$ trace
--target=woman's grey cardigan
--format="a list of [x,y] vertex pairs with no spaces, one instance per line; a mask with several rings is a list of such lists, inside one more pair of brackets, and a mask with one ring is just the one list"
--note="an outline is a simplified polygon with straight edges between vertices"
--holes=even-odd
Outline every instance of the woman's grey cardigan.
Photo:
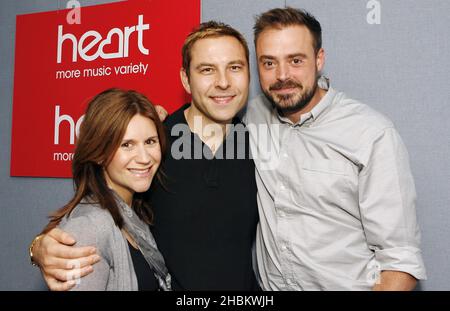
[[72,212],[69,218],[64,218],[59,225],[60,228],[69,233],[76,239],[76,246],[95,246],[97,249],[97,253],[101,256],[101,260],[93,266],[94,271],[88,275],[80,279],[79,282],[72,290],[98,290],[121,291],[131,291],[138,290],[138,284],[134,268],[127,241],[124,237],[120,229],[116,226],[110,212],[100,208],[98,204],[84,203],[80,203]]

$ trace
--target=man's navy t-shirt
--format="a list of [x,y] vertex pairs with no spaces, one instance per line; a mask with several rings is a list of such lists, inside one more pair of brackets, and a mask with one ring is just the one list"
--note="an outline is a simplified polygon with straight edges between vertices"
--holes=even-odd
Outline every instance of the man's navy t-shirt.
[[[255,237],[258,218],[256,195],[255,169],[253,161],[249,156],[248,131],[235,119],[233,123],[238,126],[228,134],[223,143],[214,156],[196,134],[188,131],[188,143],[182,147],[191,149],[195,143],[200,144],[205,151],[199,160],[188,157],[175,160],[170,147],[181,137],[181,132],[171,135],[172,129],[178,124],[188,126],[183,111],[190,106],[185,105],[169,117],[165,123],[168,134],[168,145],[165,159],[161,167],[166,175],[165,189],[155,180],[149,192],[154,213],[154,223],[151,228],[159,248],[163,255],[172,278],[172,285],[175,290],[253,290],[257,288],[252,263],[252,247]],[[226,154],[228,148],[233,157],[225,159],[218,154]],[[238,152],[241,156],[244,149],[244,158],[237,159]],[[229,149],[233,145],[234,149]]]

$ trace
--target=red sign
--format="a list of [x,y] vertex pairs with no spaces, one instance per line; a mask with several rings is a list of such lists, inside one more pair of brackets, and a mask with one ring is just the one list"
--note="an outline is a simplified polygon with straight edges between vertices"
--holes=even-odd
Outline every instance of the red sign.
[[188,100],[179,78],[179,70],[181,66],[181,48],[186,36],[200,21],[200,0],[171,1],[167,0],[136,0],[81,8],[81,24],[69,24],[66,19],[71,10],[64,10],[16,16],[16,38],[11,167],[11,176],[58,177],[71,177],[71,164],[76,136],[87,103],[96,94],[108,88],[117,87],[136,90],[145,94],[153,103],[163,105],[170,113]]

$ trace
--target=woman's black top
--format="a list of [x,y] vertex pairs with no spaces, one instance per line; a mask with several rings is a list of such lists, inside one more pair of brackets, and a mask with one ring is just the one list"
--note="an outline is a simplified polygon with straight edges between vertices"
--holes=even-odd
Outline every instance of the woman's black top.
[[158,287],[158,282],[152,270],[142,254],[140,250],[136,249],[128,242],[129,247],[132,260],[138,283],[138,287],[139,291],[154,291],[158,290],[159,286]]

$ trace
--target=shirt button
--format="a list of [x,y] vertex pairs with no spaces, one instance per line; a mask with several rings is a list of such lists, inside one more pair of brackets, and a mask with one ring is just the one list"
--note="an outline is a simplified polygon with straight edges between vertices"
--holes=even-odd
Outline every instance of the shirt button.
[[287,246],[286,245],[282,245],[281,248],[284,252],[285,251],[287,250]]
[[287,215],[282,211],[280,211],[279,214],[280,217],[284,217]]
[[281,183],[280,188],[282,191],[286,190],[286,188],[283,183],[282,185]]
[[283,158],[288,158],[288,154],[286,153],[284,153],[282,154]]

